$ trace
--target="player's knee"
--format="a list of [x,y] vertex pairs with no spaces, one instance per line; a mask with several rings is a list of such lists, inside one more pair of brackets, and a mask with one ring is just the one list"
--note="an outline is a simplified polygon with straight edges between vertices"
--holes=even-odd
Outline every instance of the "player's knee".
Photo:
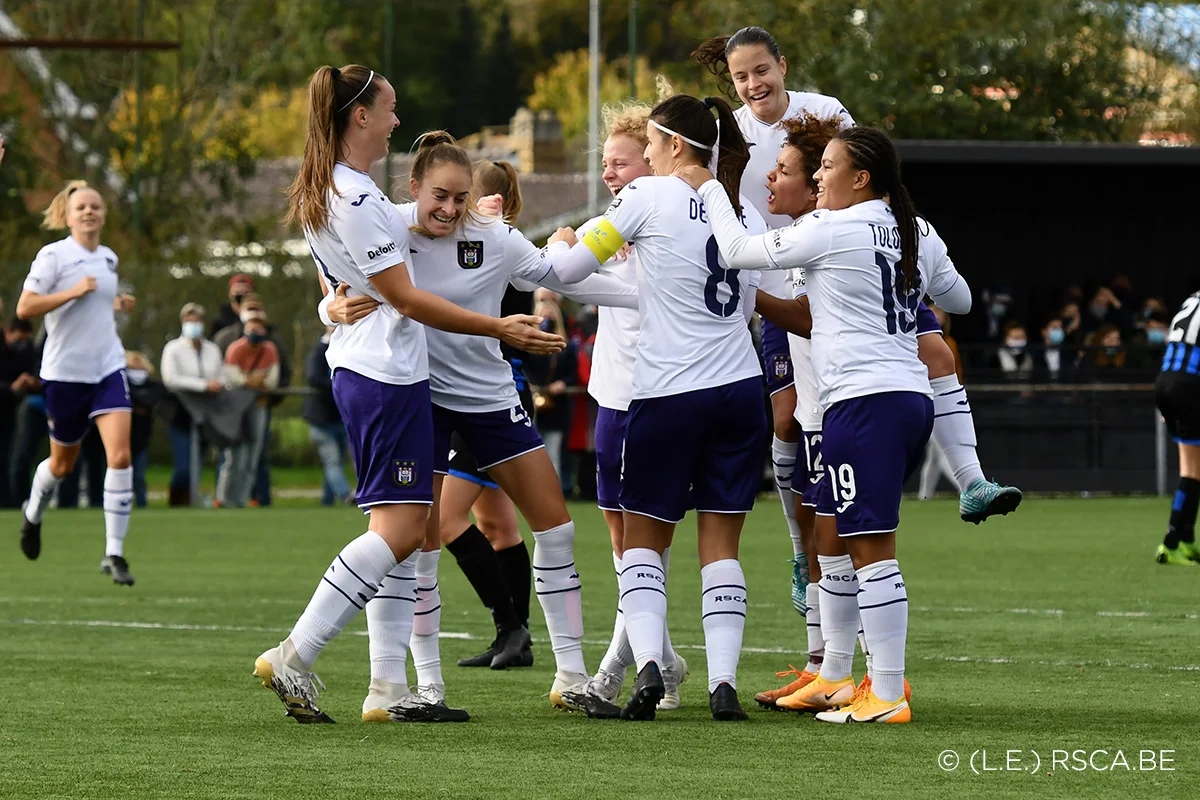
[[131,454],[129,448],[123,448],[119,449],[115,449],[107,454],[107,465],[109,469],[123,469],[128,468],[131,464]]
[[930,380],[953,374],[955,373],[955,360],[949,347],[940,335],[929,334],[920,337],[918,351],[920,360],[926,365]]
[[56,479],[62,479],[74,469],[76,458],[75,454],[57,456],[51,455],[47,462],[52,476]]

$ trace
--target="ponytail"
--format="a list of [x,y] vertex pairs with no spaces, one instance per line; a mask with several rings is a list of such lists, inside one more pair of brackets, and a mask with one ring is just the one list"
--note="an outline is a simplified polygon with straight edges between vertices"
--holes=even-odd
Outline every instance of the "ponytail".
[[729,68],[726,53],[727,44],[731,41],[731,36],[717,36],[709,39],[701,43],[691,54],[693,61],[707,70],[716,78],[719,90],[732,101],[738,99]]
[[[749,148],[742,135],[729,103],[721,97],[708,97],[702,100],[681,93],[661,102],[651,112],[649,121],[665,135],[678,136],[690,150],[693,157],[702,165],[709,165],[716,154],[716,177],[723,185],[736,212],[741,216],[740,179],[749,160]],[[711,112],[714,107],[717,111],[719,127]]]
[[325,227],[328,220],[328,195],[334,187],[333,171],[340,153],[341,140],[345,133],[355,106],[372,107],[382,77],[362,65],[350,65],[340,69],[329,66],[319,67],[310,78],[308,95],[309,107],[307,130],[300,170],[287,191],[288,207],[283,223],[290,225],[299,222],[303,228],[316,231]]
[[895,188],[890,194],[890,205],[900,233],[901,256],[899,266],[903,292],[906,295],[916,287],[919,281],[918,264],[919,245],[918,216],[913,202],[905,186],[898,181]]
[[477,163],[474,168],[473,191],[474,199],[499,193],[503,199],[502,217],[506,222],[515,224],[523,207],[523,201],[517,171],[508,161],[495,161]]
[[706,107],[716,109],[718,121],[717,161],[715,176],[723,186],[735,211],[741,216],[742,210],[740,200],[740,181],[750,158],[749,147],[742,135],[733,111],[728,102],[719,97],[706,97],[703,102]]
[[72,180],[58,193],[57,193],[43,213],[42,227],[49,230],[65,230],[67,227],[68,202],[71,195],[80,189],[93,189],[85,180]]

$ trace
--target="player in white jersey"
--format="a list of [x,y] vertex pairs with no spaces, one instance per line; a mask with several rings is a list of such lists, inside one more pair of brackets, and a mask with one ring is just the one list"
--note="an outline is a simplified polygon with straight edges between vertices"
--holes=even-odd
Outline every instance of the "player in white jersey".
[[[967,313],[971,294],[932,227],[918,219],[900,176],[899,159],[885,133],[867,127],[842,130],[826,147],[818,173],[818,209],[789,227],[758,238],[745,235],[711,175],[698,189],[709,205],[721,252],[733,266],[804,269],[813,318],[812,353],[824,414],[822,451],[826,469],[817,500],[817,515],[836,517],[837,541],[827,541],[818,530],[822,624],[826,645],[820,675],[802,690],[814,710],[824,704],[816,719],[829,722],[909,722],[912,716],[904,688],[904,662],[908,615],[905,583],[894,554],[903,482],[918,468],[933,426],[934,408],[927,370],[917,356],[917,311],[926,292],[950,313]],[[860,621],[873,662],[872,671],[856,690],[851,674],[854,639]],[[691,170],[686,174],[693,187],[704,179],[703,170]]]
[[[619,580],[624,549],[624,526],[620,503],[621,469],[640,323],[638,310],[601,306],[593,349],[588,391],[598,405],[593,439],[595,443],[597,499],[610,533],[615,571]],[[651,106],[635,103],[628,103],[603,109],[606,137],[602,155],[602,179],[614,197],[631,181],[652,174],[644,153],[649,142],[646,131]],[[634,662],[625,627],[625,618],[618,593],[613,635],[599,669],[588,686],[590,691],[613,703],[619,697],[627,670]],[[668,628],[664,623],[663,664],[664,695],[656,710],[674,710],[680,706],[679,687],[688,674],[687,662],[672,647]],[[629,245],[606,262],[601,269],[633,285],[637,284],[639,271],[637,249]],[[662,552],[664,579],[669,579],[669,546]],[[603,217],[588,221],[580,230],[591,230]]]
[[[774,169],[786,135],[779,122],[809,113],[821,118],[841,117],[843,127],[855,123],[839,99],[816,93],[785,90],[787,63],[773,35],[759,26],[748,26],[731,35],[708,39],[693,52],[693,59],[714,74],[726,95],[743,103],[734,114],[750,147],[750,160],[743,177],[743,192],[772,229],[792,224],[791,216],[771,212],[768,206],[767,174]],[[812,513],[797,509],[791,487],[802,437],[806,436],[804,452],[813,453],[811,437],[820,435],[820,409],[810,402],[798,403],[798,394],[807,388],[796,374],[809,368],[809,341],[790,347],[787,333],[764,316],[761,335],[763,364],[773,412],[772,465],[793,549],[791,584],[793,605],[801,615],[806,615],[806,588],[810,573],[805,543],[811,553],[814,534]],[[791,282],[783,271],[764,272],[760,292],[778,298],[791,300]]]
[[746,719],[736,694],[736,674],[746,613],[745,579],[736,553],[745,515],[753,506],[766,425],[761,392],[761,369],[747,328],[749,301],[759,279],[756,271],[732,271],[719,256],[704,204],[691,188],[670,174],[684,164],[708,164],[716,154],[716,170],[730,199],[741,208],[748,231],[766,230],[759,214],[737,194],[748,152],[726,100],[675,95],[654,108],[648,121],[646,156],[655,175],[634,180],[623,188],[602,219],[564,258],[554,257],[556,273],[570,281],[599,268],[629,241],[638,254],[641,321],[624,450],[620,502],[624,515],[624,554],[619,584],[629,640],[639,673],[621,717],[628,719],[652,719],[665,690],[661,671],[666,598],[662,553],[689,507],[697,510],[710,707],[715,720]]
[[98,192],[83,181],[71,181],[46,208],[43,226],[52,230],[70,229],[70,236],[41,248],[32,265],[15,310],[21,319],[45,315],[46,338],[40,370],[51,442],[49,457],[38,465],[22,515],[21,550],[31,561],[40,555],[42,516],[58,484],[74,468],[82,440],[93,421],[104,445],[107,463],[104,485],[105,551],[99,569],[121,585],[134,585],[123,548],[133,502],[130,436],[132,410],[125,370],[125,352],[116,329],[114,311],[131,312],[135,299],[118,291],[118,258],[113,251],[99,242],[107,207]]
[[[412,641],[419,690],[438,700],[444,692],[437,643],[440,602],[435,569],[440,551],[437,498],[449,466],[450,439],[457,431],[471,448],[480,466],[507,492],[534,532],[533,572],[535,589],[544,612],[558,668],[550,694],[552,706],[615,718],[618,708],[583,691],[588,678],[582,651],[582,612],[580,582],[573,555],[574,526],[566,507],[551,460],[518,397],[511,368],[495,340],[430,329],[427,333],[434,436],[434,510],[417,570],[418,601]],[[478,312],[497,312],[510,280],[525,288],[540,283],[583,302],[637,307],[637,288],[605,275],[595,275],[568,286],[554,279],[548,259],[516,229],[501,220],[478,215],[471,200],[472,172],[470,158],[448,133],[437,131],[422,136],[410,174],[410,191],[417,201],[398,206],[402,220],[410,232],[410,261],[414,281],[436,295]],[[522,627],[509,632],[501,648],[514,661],[529,644],[529,632]],[[551,245],[565,252],[566,244]]]
[[[331,336],[327,357],[333,376],[333,394],[346,425],[359,481],[356,502],[369,513],[368,531],[347,545],[332,562],[288,638],[256,659],[254,675],[277,694],[293,718],[302,723],[333,721],[317,708],[313,663],[330,640],[366,605],[372,653],[386,643],[389,659],[372,659],[368,705],[375,706],[385,697],[382,719],[398,721],[463,721],[469,715],[409,693],[405,676],[405,652],[416,603],[416,564],[433,498],[433,428],[424,326],[501,339],[524,348],[542,352],[559,350],[565,343],[536,329],[536,317],[518,316],[502,319],[469,311],[415,287],[407,267],[409,234],[399,214],[370,177],[369,168],[388,153],[388,137],[397,124],[395,91],[384,77],[360,65],[318,68],[310,81],[308,130],[300,172],[290,188],[288,221],[300,222],[313,254],[323,290],[349,285],[348,296],[370,295],[380,306],[353,325],[339,326]],[[390,620],[386,629],[375,622],[381,616]],[[404,610],[379,614],[385,606]]]

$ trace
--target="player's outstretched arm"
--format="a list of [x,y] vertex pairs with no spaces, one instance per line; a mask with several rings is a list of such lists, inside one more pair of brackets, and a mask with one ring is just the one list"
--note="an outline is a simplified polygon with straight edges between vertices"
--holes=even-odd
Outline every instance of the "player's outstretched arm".
[[811,338],[812,320],[808,297],[806,296],[792,300],[777,298],[760,290],[756,292],[755,309],[763,318],[788,332],[804,338]]

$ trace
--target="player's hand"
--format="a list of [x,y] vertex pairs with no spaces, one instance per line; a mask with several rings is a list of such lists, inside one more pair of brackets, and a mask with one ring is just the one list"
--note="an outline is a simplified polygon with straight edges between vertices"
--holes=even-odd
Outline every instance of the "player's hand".
[[514,348],[533,354],[551,354],[559,352],[565,348],[566,342],[562,336],[541,331],[540,326],[543,321],[543,317],[517,314],[500,319],[500,334],[497,338]]
[[619,261],[626,261],[632,253],[632,243],[627,242],[614,254],[614,258]]
[[578,241],[573,229],[567,227],[563,228],[558,228],[556,232],[549,238],[548,243],[553,243],[562,241],[573,247]]
[[96,290],[97,286],[97,281],[93,276],[88,276],[81,279],[71,290],[74,298],[80,298]]
[[482,215],[490,217],[502,217],[504,200],[501,194],[494,194],[480,198],[477,202],[477,208]]
[[352,325],[375,311],[379,305],[377,301],[367,295],[362,295],[351,298],[347,297],[348,284],[341,283],[335,291],[335,299],[328,305],[328,312],[330,319],[336,323]]
[[566,383],[562,380],[556,380],[547,387],[547,391],[552,395],[563,395],[566,391]]
[[219,379],[210,379],[206,385],[206,391],[210,393],[218,393],[224,388],[224,384]]
[[122,313],[132,313],[136,304],[136,300],[134,296],[126,294],[121,294],[114,299],[113,310]]
[[696,165],[683,165],[675,169],[672,174],[682,179],[697,192],[704,183],[714,178],[713,174],[707,167]]

